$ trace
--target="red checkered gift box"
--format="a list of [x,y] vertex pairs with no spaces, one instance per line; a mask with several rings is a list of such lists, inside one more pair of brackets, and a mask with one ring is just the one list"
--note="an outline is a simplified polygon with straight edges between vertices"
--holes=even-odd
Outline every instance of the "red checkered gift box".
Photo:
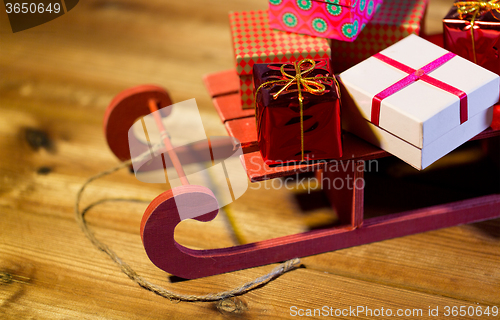
[[375,14],[371,21],[365,26],[363,30],[355,41],[350,43],[336,40],[331,40],[332,56],[332,67],[335,72],[341,72],[353,66],[411,34],[415,34],[420,35],[423,28],[423,24],[428,0],[384,0],[382,5]]
[[231,12],[229,15],[237,73],[240,77],[240,91],[243,108],[254,108],[252,69],[255,63],[281,63],[297,61],[307,58],[315,60],[323,58],[330,58],[330,47],[326,39],[274,30],[269,28],[268,17],[267,11],[251,11],[247,12]]

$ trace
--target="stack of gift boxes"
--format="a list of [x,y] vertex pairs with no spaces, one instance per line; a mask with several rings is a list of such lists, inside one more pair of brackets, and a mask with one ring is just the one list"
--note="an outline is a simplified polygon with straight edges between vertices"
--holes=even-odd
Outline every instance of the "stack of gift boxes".
[[423,169],[490,126],[494,106],[499,101],[500,47],[500,1],[456,1],[443,21],[445,49],[420,38],[428,0],[269,0],[269,11],[233,12],[229,14],[237,72],[240,80],[241,105],[243,109],[255,108],[259,148],[265,162],[270,165],[284,163],[341,158],[342,154],[341,130],[346,130],[398,157],[418,169]]

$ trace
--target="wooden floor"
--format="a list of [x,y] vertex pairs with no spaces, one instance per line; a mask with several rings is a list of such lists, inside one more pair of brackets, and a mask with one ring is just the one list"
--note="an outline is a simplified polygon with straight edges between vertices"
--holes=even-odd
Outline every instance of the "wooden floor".
[[[377,310],[422,309],[424,315],[407,318],[427,318],[429,307],[444,315],[446,307],[463,306],[500,307],[500,220],[440,230],[304,258],[301,267],[247,294],[222,302],[198,303],[173,303],[141,288],[133,282],[103,253],[94,248],[75,223],[73,209],[76,192],[87,177],[116,165],[118,161],[108,149],[102,129],[104,110],[115,94],[131,86],[149,83],[165,86],[175,102],[196,98],[208,136],[226,134],[202,82],[202,75],[233,68],[233,59],[227,13],[232,10],[266,9],[267,0],[191,0],[187,1],[85,0],[60,18],[32,29],[12,34],[5,12],[0,15],[0,319],[11,319],[249,319],[293,317],[294,310],[323,308],[344,309],[362,307]],[[368,173],[367,208],[375,215],[431,204],[436,204],[499,191],[498,168],[481,155],[482,145],[469,144],[432,168],[423,177],[395,158],[384,159],[376,173]],[[270,271],[276,266],[271,265],[189,281],[178,281],[155,267],[146,256],[139,235],[139,223],[147,203],[108,202],[88,212],[88,220],[96,235],[141,274],[153,282],[182,294],[203,294],[230,289]],[[246,242],[291,234],[334,223],[335,215],[321,193],[272,189],[271,183],[251,184],[251,189],[232,206],[234,219]],[[124,170],[91,185],[84,198],[85,205],[102,198],[137,197],[149,201],[165,190],[163,185],[144,184]],[[176,235],[177,241],[194,248],[219,248],[236,244],[224,217],[220,215],[211,223],[188,221],[179,226]],[[452,1],[431,0],[427,23],[428,33],[440,32],[440,21]],[[471,183],[443,184],[444,180],[464,172]],[[344,312],[344,318],[371,318],[364,312],[355,317]],[[431,200],[419,200],[430,193]],[[406,202],[400,197],[412,195]]]

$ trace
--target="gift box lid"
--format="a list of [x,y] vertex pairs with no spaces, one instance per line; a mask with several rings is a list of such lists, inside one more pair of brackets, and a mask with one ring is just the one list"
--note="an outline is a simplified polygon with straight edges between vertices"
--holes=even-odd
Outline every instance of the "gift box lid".
[[[283,80],[283,76],[280,69],[283,64],[254,64],[253,69],[253,74],[254,90],[260,89],[257,94],[257,98],[261,100],[266,107],[283,107],[288,108],[294,104],[298,105],[298,98],[296,81],[276,98],[272,96],[282,89],[291,80],[286,80],[282,82],[272,83],[277,80]],[[330,72],[330,63],[328,59],[320,59],[315,61],[315,68],[302,76],[324,86],[324,91],[320,94],[313,94],[302,88],[302,93],[304,101],[304,110],[310,106],[310,102],[317,103],[321,101],[338,99],[339,95],[333,78]],[[295,78],[296,74],[292,64],[285,64],[284,72],[290,76]],[[308,63],[304,63],[301,68],[302,71],[307,70],[311,65]],[[331,77],[321,79],[316,77]],[[314,86],[310,82],[308,86]],[[261,84],[268,84],[261,87]]]
[[234,12],[229,13],[230,22],[236,65],[236,70],[239,75],[250,75],[252,72],[252,68],[255,63],[280,63],[291,62],[307,58],[313,59],[330,58],[330,47],[326,39],[316,37],[285,32],[274,30],[269,28],[268,17],[267,11]]
[[[421,80],[417,80],[381,100],[378,123],[379,127],[417,147],[422,148],[461,124],[463,115],[459,97],[434,85]],[[469,118],[495,104],[499,98],[499,89],[500,85],[499,76],[459,56],[455,56],[427,74],[431,77],[466,94],[467,107],[464,114]],[[373,122],[372,114],[373,98],[410,74],[374,57],[371,57],[339,75],[349,94],[356,104],[361,117]],[[449,52],[415,35],[411,35],[379,53],[412,69],[417,70],[441,58]]]

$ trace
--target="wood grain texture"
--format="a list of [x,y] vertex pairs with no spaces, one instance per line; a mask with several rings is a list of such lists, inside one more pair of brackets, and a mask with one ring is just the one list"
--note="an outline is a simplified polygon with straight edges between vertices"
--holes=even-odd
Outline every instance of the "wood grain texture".
[[[193,0],[187,1],[83,0],[69,13],[36,28],[12,34],[5,11],[0,12],[0,176],[0,319],[218,319],[238,318],[255,319],[290,319],[290,307],[319,308],[325,305],[340,309],[363,305],[372,308],[422,308],[452,306],[499,305],[500,219],[440,230],[302,258],[304,267],[286,274],[263,287],[223,303],[172,303],[142,289],[125,276],[104,254],[93,247],[77,226],[73,216],[74,198],[79,187],[89,176],[116,165],[118,161],[107,146],[102,128],[102,121],[106,107],[117,93],[134,85],[155,84],[166,88],[174,102],[196,98],[207,134],[213,136],[226,134],[203,83],[203,75],[234,68],[227,11],[266,9],[266,0]],[[141,274],[153,282],[184,294],[205,294],[235,287],[272,270],[274,264],[190,281],[175,281],[150,262],[142,246],[139,230],[142,215],[149,202],[165,190],[165,185],[141,183],[124,170],[90,186],[83,199],[85,205],[102,198],[133,197],[144,199],[144,203],[108,202],[89,210],[87,218],[96,235]],[[248,192],[232,205],[235,219],[248,242],[295,234],[335,222],[337,217],[322,194],[313,189],[309,194],[298,184],[292,190],[272,188],[280,179],[251,184]],[[211,222],[184,221],[176,229],[176,241],[190,248],[201,249],[230,247],[235,244],[221,214]],[[448,9],[451,1],[431,0],[427,27],[439,31],[441,18]],[[487,179],[499,182],[492,171],[473,180],[466,191],[478,190]],[[412,169],[398,164],[389,168],[395,183],[402,179],[401,174]],[[417,188],[437,189],[442,182],[426,185],[414,177],[409,192]],[[393,203],[387,199],[380,211],[389,211]],[[380,186],[379,197],[390,199]]]
[[221,71],[209,74],[203,76],[203,80],[208,92],[211,97],[216,97],[229,94],[236,93],[239,91],[239,78],[234,68],[229,70]]
[[249,117],[253,117],[255,114],[255,109],[242,109],[241,104],[241,98],[239,93],[232,93],[216,97],[213,99],[213,103],[216,110],[223,123],[227,121]]

